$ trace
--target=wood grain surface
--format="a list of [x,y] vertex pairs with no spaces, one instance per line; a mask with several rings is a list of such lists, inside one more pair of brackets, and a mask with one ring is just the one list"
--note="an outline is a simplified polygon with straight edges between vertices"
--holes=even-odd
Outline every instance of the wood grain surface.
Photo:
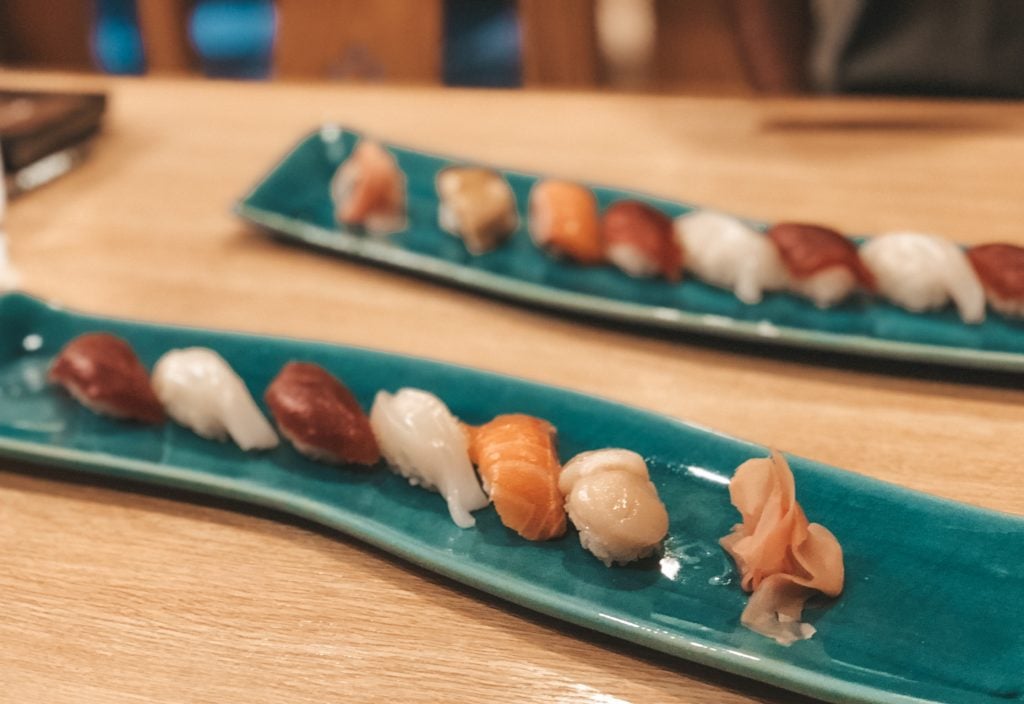
[[[1024,158],[1024,109],[1015,105],[853,101],[771,101],[323,86],[103,79],[10,73],[0,75],[3,87],[108,88],[113,96],[105,133],[82,169],[10,205],[11,252],[29,291],[86,311],[158,321],[308,337],[405,352],[495,370],[602,395],[928,492],[1024,515],[1020,462],[1024,405],[1021,378],[865,362],[805,353],[772,352],[685,336],[644,334],[546,314],[274,242],[232,218],[228,208],[303,132],[324,120],[340,121],[400,142],[517,167],[637,188],[760,217],[821,221],[858,233],[901,227],[935,231],[966,241],[1024,240],[1021,181]],[[15,702],[321,702],[334,701],[563,702],[794,702],[795,696],[562,625],[473,592],[317,527],[232,505],[199,503],[0,460],[0,700]]]

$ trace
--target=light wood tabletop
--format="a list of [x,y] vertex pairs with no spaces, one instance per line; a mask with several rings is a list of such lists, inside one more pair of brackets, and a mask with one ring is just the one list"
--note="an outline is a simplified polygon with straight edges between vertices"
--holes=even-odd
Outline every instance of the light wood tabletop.
[[[514,167],[636,188],[756,217],[819,221],[858,233],[910,227],[968,241],[1024,241],[1024,107],[1005,104],[812,100],[774,101],[309,85],[142,80],[0,73],[2,87],[110,90],[111,102],[105,132],[87,163],[67,177],[10,203],[7,228],[26,290],[84,311],[156,321],[306,337],[394,350],[497,371],[598,394],[923,491],[1024,515],[1021,463],[1024,396],[1019,379],[873,364],[741,348],[683,336],[641,334],[535,311],[373,267],[278,244],[232,217],[229,206],[305,132],[323,121],[339,121],[398,142]],[[236,505],[202,504],[0,459],[0,700],[26,702],[325,702],[329,701],[694,702],[799,702],[793,695],[563,625],[446,581],[337,534]]]

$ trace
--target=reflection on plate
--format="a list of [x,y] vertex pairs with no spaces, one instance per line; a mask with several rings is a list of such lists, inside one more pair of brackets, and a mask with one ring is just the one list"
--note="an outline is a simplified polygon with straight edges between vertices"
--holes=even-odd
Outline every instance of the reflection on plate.
[[[726,491],[732,471],[746,458],[766,455],[766,449],[668,418],[571,392],[451,365],[335,345],[120,321],[64,312],[24,295],[0,296],[0,455],[235,499],[285,511],[342,531],[423,567],[527,608],[690,660],[836,702],[1003,702],[1024,697],[1024,613],[1018,605],[1024,586],[1024,520],[929,497],[798,458],[791,458],[800,498],[811,520],[827,524],[845,549],[847,590],[835,603],[811,603],[804,616],[819,630],[814,638],[785,648],[738,626],[745,600],[730,561],[716,544],[738,518]],[[503,527],[491,507],[477,512],[477,529],[459,530],[438,495],[412,487],[389,471],[350,470],[312,463],[285,446],[264,454],[245,454],[233,445],[206,441],[177,426],[141,427],[97,417],[47,386],[44,373],[56,352],[73,336],[98,329],[126,337],[148,366],[169,348],[197,345],[213,347],[231,363],[257,398],[285,362],[298,359],[316,362],[346,381],[365,407],[376,390],[412,386],[438,393],[463,420],[477,424],[499,413],[517,411],[547,418],[558,427],[562,460],[584,449],[618,445],[643,453],[671,518],[671,530],[662,559],[609,569],[582,549],[573,531],[560,540],[529,544]]]
[[[923,314],[910,313],[878,299],[857,299],[824,311],[808,301],[786,293],[770,293],[760,305],[746,305],[729,293],[688,277],[681,284],[631,278],[610,266],[584,267],[550,258],[533,246],[525,227],[526,196],[538,176],[503,171],[516,193],[522,224],[507,244],[482,256],[469,255],[460,241],[439,229],[434,178],[440,169],[462,161],[389,145],[408,179],[409,228],[400,233],[384,238],[340,231],[334,221],[328,186],[332,175],[354,146],[359,133],[328,126],[304,138],[235,208],[242,217],[285,238],[339,254],[435,278],[481,292],[543,307],[636,324],[772,344],[892,359],[922,361],[997,370],[1024,370],[1024,325],[991,312],[982,325],[963,325],[953,309]],[[621,198],[638,198],[675,217],[694,207],[615,188],[594,187],[601,208]]]

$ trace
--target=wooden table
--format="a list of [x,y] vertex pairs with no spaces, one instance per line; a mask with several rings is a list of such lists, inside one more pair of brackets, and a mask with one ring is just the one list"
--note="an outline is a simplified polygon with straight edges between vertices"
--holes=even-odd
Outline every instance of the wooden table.
[[[113,94],[107,129],[91,161],[74,174],[11,204],[12,253],[29,291],[90,312],[368,345],[491,369],[610,397],[921,490],[1024,515],[1020,460],[1024,397],[1017,380],[980,378],[986,385],[963,384],[956,372],[929,373],[910,367],[902,377],[879,365],[793,363],[782,353],[767,358],[694,339],[635,334],[532,311],[393,273],[276,244],[231,217],[229,205],[305,131],[323,120],[339,120],[401,142],[518,167],[630,186],[760,217],[821,220],[855,232],[910,227],[968,240],[1023,240],[1024,108],[1005,104],[753,101],[491,92],[101,79],[5,73],[0,85],[45,88],[108,87]],[[0,699],[29,702],[323,702],[327,701],[706,702],[795,701],[786,693],[570,628],[444,581],[371,549],[307,525],[229,506],[192,504],[0,460]]]

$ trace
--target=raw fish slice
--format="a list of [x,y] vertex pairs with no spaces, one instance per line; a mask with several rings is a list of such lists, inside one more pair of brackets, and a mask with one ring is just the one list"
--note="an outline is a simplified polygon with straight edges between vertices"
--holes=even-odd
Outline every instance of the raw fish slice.
[[400,230],[405,227],[405,178],[393,156],[380,144],[372,140],[362,139],[356,146],[351,156],[342,163],[331,182],[331,192],[338,222],[344,225],[363,225],[368,231],[381,234]]
[[809,298],[820,307],[827,307],[840,302],[852,294],[859,285],[868,290],[874,290],[875,285],[874,278],[861,261],[855,244],[835,230],[817,225],[792,223],[781,223],[773,226],[766,234],[775,246],[790,278],[790,289]]
[[967,255],[984,288],[988,300],[994,309],[1008,316],[1024,317],[1024,247],[1010,244],[999,243],[975,246],[968,251]]
[[585,187],[574,183],[554,180],[546,180],[537,183],[531,191],[529,209],[529,228],[532,239],[542,249],[557,256],[563,256],[583,264],[598,264],[604,260],[604,249],[600,233],[596,199],[591,191]]
[[687,269],[709,284],[732,290],[741,301],[750,304],[760,303],[765,291],[783,289],[788,282],[788,276],[775,248],[765,236],[732,217],[709,211],[699,211],[678,217],[675,222],[676,236],[685,255]]
[[874,276],[880,293],[899,305],[913,312],[921,312],[942,308],[952,299],[965,323],[981,323],[985,316],[985,297],[983,288],[963,251],[955,244],[936,236],[909,232],[897,232],[874,237],[860,248],[861,259]]
[[467,250],[474,254],[481,254],[496,248],[514,232],[518,225],[515,196],[507,181],[495,170],[478,167],[451,167],[443,170],[437,177],[436,185],[440,200],[439,209],[439,224],[442,229],[463,239]]
[[732,533],[721,539],[720,544],[734,559],[740,572],[742,588],[753,593],[741,617],[743,625],[784,645],[811,637],[815,631],[810,625],[799,622],[804,604],[817,591],[832,597],[838,596],[843,589],[844,573],[842,550],[836,538],[823,526],[809,523],[795,496],[795,482],[785,457],[773,451],[771,457],[748,460],[739,467],[730,483],[730,495],[733,505],[741,512],[742,522],[734,526]]
[[620,201],[611,205],[605,212],[601,221],[602,235],[605,245],[607,259],[631,276],[638,277],[662,276],[671,281],[680,280],[683,263],[683,252],[674,235],[671,218],[655,208],[639,201]]
[[503,524],[528,540],[546,540],[562,536],[567,528],[562,496],[558,487],[559,463],[554,443],[555,429],[547,421],[522,414],[500,415],[488,423],[470,431],[470,459],[477,467],[485,487]]
[[467,438],[458,421],[438,397],[422,390],[405,388],[393,395],[383,391],[377,393],[370,415],[370,423],[384,457],[391,467],[415,485],[439,492],[445,499],[453,522],[461,528],[472,527],[476,523],[470,512],[485,507],[489,500],[480,487],[469,459]]
[[229,436],[242,450],[269,449],[278,446],[278,437],[261,412],[242,380],[222,357],[210,349],[196,347],[169,351],[162,356],[154,369],[153,382],[154,390],[170,416],[179,423],[205,438],[222,441]]
[[163,423],[166,415],[151,385],[149,374],[127,341],[107,333],[88,333],[75,338],[64,347],[51,365],[48,376],[49,380],[64,387],[74,398],[94,412],[118,418],[153,424]]
[[581,545],[608,566],[616,563],[625,564],[657,552],[668,531],[669,524],[668,515],[649,476],[646,464],[641,456],[634,452],[622,449],[606,449],[581,453],[566,464],[559,479],[559,487],[566,500],[568,515],[579,532]]
[[264,398],[282,434],[302,453],[314,459],[334,463],[347,463],[373,465],[380,460],[380,452],[367,417],[351,392],[340,381],[318,365],[301,362],[289,362],[268,387]]

